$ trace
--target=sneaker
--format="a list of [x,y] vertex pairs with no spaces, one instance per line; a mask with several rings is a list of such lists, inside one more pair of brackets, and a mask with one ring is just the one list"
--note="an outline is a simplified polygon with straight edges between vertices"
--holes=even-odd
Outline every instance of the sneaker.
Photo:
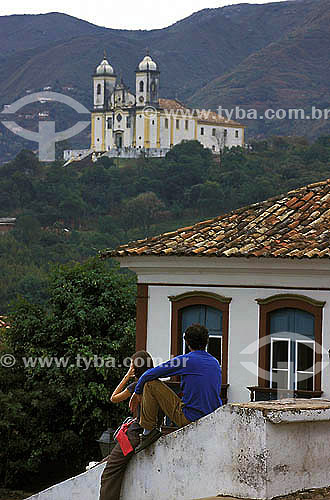
[[135,449],[135,454],[139,453],[141,451],[159,439],[162,435],[162,433],[156,428],[154,428],[151,432],[146,435],[141,434],[140,439],[140,443]]

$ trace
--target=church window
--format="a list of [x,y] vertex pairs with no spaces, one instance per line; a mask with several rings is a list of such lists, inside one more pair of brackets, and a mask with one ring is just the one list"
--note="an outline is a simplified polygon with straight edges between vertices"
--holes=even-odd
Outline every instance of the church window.
[[140,81],[140,86],[139,84],[140,92],[144,92],[144,82],[142,81]]
[[127,116],[126,121],[126,126],[127,128],[131,128],[131,116],[129,116],[131,115]]
[[185,120],[185,129],[188,130],[189,126],[189,121],[187,120]]
[[177,119],[176,122],[176,129],[179,129],[180,127],[180,120]]
[[168,129],[169,125],[169,121],[168,118],[165,118],[165,129]]
[[112,129],[113,124],[112,123],[112,117],[108,117],[110,118],[107,118],[107,127],[108,129]]
[[212,136],[214,136],[215,138],[216,134],[216,130],[214,127],[212,130]]
[[117,116],[117,121],[120,122],[121,122],[122,118],[122,116],[123,115],[119,114]]
[[204,127],[201,127],[201,135],[204,135]]
[[98,83],[97,88],[97,95],[101,95],[101,88],[102,88],[100,83],[99,85]]
[[240,137],[239,136],[239,132],[240,131],[236,130],[235,135],[236,138]]
[[152,125],[156,124],[155,123],[154,119],[153,121],[152,119]]
[[228,131],[226,128],[224,131],[224,137],[227,137],[228,133]]

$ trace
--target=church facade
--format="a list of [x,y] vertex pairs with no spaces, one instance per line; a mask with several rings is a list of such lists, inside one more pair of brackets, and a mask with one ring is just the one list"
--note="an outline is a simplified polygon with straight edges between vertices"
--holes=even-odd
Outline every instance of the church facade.
[[136,68],[135,89],[135,94],[125,85],[122,78],[118,79],[114,69],[105,57],[97,67],[93,76],[93,110],[91,114],[91,144],[89,150],[75,151],[67,151],[65,159],[77,159],[91,152],[95,156],[104,155],[112,157],[138,157],[142,153],[148,156],[164,156],[175,145],[184,140],[197,140],[205,147],[210,148],[216,155],[225,147],[244,146],[244,126],[236,122],[224,118],[212,111],[190,110],[177,100],[159,98],[160,74],[158,64],[147,54]]

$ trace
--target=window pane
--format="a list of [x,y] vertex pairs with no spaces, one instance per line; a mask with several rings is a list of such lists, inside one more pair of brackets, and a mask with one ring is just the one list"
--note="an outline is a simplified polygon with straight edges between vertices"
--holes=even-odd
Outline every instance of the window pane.
[[313,344],[307,344],[299,342],[297,345],[298,356],[297,363],[297,371],[313,371],[314,358],[313,353],[314,355]]
[[207,351],[217,359],[221,365],[221,338],[219,337],[210,337],[209,340]]
[[271,388],[278,389],[288,389],[288,372],[286,371],[279,371],[273,370],[272,373],[272,384]]
[[297,373],[297,389],[300,390],[306,390],[313,391],[313,375],[312,373],[309,377],[307,374],[303,373]]
[[273,357],[272,368],[276,368],[287,369],[288,367],[288,341],[283,340],[275,340],[272,342],[273,350]]

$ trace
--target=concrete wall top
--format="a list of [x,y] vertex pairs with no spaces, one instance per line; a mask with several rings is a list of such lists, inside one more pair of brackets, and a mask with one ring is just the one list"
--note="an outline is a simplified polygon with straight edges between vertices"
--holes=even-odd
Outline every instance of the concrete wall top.
[[[321,400],[307,401],[286,400],[267,403],[228,404],[199,420],[160,439],[140,454],[133,456],[126,471],[120,500],[187,500],[224,495],[238,498],[267,500],[301,490],[328,487],[330,483],[329,469],[330,449],[328,445],[330,438],[330,401]],[[30,500],[98,500],[100,479],[104,463],[81,475],[54,486],[30,498]],[[272,411],[273,415],[292,419],[289,425],[274,425],[270,417]],[[306,421],[306,415],[318,415],[322,412],[327,415],[326,421]]]
[[330,400],[324,399],[283,399],[281,400],[243,403],[233,403],[229,405],[233,408],[237,408],[241,410],[255,410],[260,411],[266,420],[274,424],[308,422],[314,422],[319,421],[321,422],[330,421]]

